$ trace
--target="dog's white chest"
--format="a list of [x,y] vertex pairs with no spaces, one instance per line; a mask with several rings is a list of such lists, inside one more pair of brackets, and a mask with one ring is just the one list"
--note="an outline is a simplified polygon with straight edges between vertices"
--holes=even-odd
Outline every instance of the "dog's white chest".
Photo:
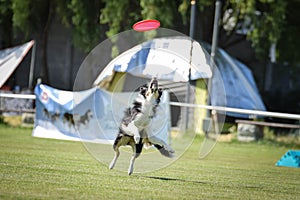
[[133,121],[135,121],[135,125],[138,127],[144,128],[150,124],[151,118],[152,117],[154,113],[153,112],[153,104],[150,102],[145,102],[142,107],[141,109],[141,113],[140,113],[135,117],[137,118]]
[[149,125],[150,124],[150,120],[151,120],[149,116],[145,115],[142,113],[141,113],[137,115],[135,120],[134,121],[135,126],[139,129],[139,131],[143,129]]

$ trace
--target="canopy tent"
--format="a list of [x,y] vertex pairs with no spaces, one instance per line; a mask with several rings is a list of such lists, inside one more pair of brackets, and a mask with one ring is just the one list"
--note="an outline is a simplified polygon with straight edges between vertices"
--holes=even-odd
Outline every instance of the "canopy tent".
[[[136,46],[126,51],[111,61],[94,82],[94,85],[98,85],[104,80],[115,72],[125,72],[135,76],[147,78],[155,76],[159,79],[177,82],[185,82],[192,80],[211,78],[212,74],[211,68],[208,64],[210,60],[205,50],[210,51],[210,45],[206,44],[200,44],[187,37],[169,37],[167,38],[157,38]],[[211,101],[211,105],[216,106],[224,106],[243,109],[266,110],[257,88],[251,71],[243,64],[229,55],[223,49],[218,49],[216,53],[215,60],[217,71],[219,76],[213,75],[212,82],[212,88],[210,92]],[[249,118],[249,115],[233,113],[227,113],[227,115],[235,117],[242,117]],[[220,98],[220,93],[224,93],[225,89],[225,100]],[[223,104],[227,101],[227,105]]]
[[32,47],[34,45],[34,41],[33,40],[21,45],[15,47],[9,48],[2,50],[0,50],[0,89],[19,65],[23,59]]
[[149,78],[155,76],[159,79],[167,80],[177,82],[186,82],[190,80],[195,80],[201,78],[211,78],[212,73],[208,64],[205,53],[199,43],[187,37],[166,37],[164,38],[157,38],[134,47],[126,51],[111,61],[99,76],[94,80],[94,85],[98,85],[104,79],[112,75],[114,71],[119,72],[124,72],[129,73],[135,76]]

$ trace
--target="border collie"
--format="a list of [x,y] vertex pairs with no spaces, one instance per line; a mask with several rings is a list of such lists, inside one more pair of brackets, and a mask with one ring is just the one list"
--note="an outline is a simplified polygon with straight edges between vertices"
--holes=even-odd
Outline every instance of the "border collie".
[[140,154],[142,151],[143,145],[150,146],[152,145],[157,148],[162,155],[172,158],[174,155],[174,150],[167,144],[162,140],[152,135],[148,135],[147,132],[148,127],[151,122],[152,118],[155,117],[157,107],[159,106],[160,100],[162,93],[162,89],[158,87],[158,82],[156,78],[152,78],[152,79],[148,87],[147,85],[141,87],[138,96],[133,103],[131,107],[126,110],[120,126],[119,128],[119,132],[114,142],[113,147],[115,155],[109,166],[109,169],[112,169],[115,165],[118,158],[120,154],[119,147],[128,145],[132,147],[133,152],[128,170],[128,174],[131,175],[133,172],[133,167],[135,160]]

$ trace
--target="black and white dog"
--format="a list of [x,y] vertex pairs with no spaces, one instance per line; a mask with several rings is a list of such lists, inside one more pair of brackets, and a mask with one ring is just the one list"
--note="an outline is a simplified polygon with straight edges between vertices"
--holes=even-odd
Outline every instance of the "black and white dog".
[[148,86],[144,86],[140,87],[139,95],[138,96],[133,103],[131,107],[126,110],[120,126],[119,128],[119,132],[114,142],[113,147],[115,155],[109,166],[110,170],[114,167],[118,158],[120,154],[119,148],[120,146],[131,145],[133,152],[128,170],[128,174],[131,175],[133,172],[133,167],[135,159],[139,156],[142,151],[143,145],[147,145],[148,146],[152,145],[158,149],[163,156],[169,157],[173,157],[174,151],[171,147],[162,140],[158,138],[153,135],[148,135],[147,131],[148,127],[156,113],[156,110],[160,102],[160,99],[162,95],[162,89],[158,87],[158,82],[156,78],[153,78]]

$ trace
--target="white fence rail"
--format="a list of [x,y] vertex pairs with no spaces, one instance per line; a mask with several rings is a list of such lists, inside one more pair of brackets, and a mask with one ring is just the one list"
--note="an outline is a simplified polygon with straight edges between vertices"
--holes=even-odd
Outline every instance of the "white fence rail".
[[0,93],[0,99],[1,97],[5,98],[9,98],[24,99],[30,99],[35,100],[36,96],[35,98],[35,95],[31,94],[18,94],[4,93]]
[[255,110],[251,110],[234,108],[226,107],[214,106],[204,105],[192,104],[176,102],[170,102],[170,105],[174,106],[187,107],[196,108],[200,108],[222,112],[231,112],[243,114],[247,114],[257,116],[263,116],[280,118],[291,119],[300,120],[300,115],[296,114],[282,113],[276,112],[272,112]]
[[[204,109],[213,110],[221,112],[231,112],[243,114],[247,114],[255,116],[259,116],[272,117],[289,119],[300,120],[300,115],[298,114],[283,113],[277,112],[270,112],[266,111],[252,110],[235,108],[216,106],[202,105],[185,103],[177,102],[170,102],[171,107],[172,106],[187,107],[196,108],[200,108]],[[33,100],[36,98],[35,95],[29,94],[16,94],[0,93],[0,98],[7,98],[24,99],[28,99]]]

